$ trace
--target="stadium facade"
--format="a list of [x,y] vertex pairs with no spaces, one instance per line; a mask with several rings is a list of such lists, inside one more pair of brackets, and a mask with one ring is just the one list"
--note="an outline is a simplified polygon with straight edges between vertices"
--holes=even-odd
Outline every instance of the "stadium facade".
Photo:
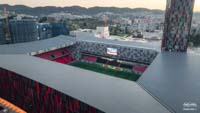
[[162,50],[165,51],[176,51],[183,52],[187,51],[187,45],[189,37],[190,32],[191,24],[193,13],[193,9],[195,0],[167,0],[167,4],[165,18],[164,29],[162,45]]
[[[24,55],[0,55],[1,65],[0,63],[1,71],[1,83],[0,85],[1,89],[9,89],[1,93],[0,96],[15,104],[29,113],[48,113],[46,112],[55,113],[74,113],[78,112],[83,113],[100,113],[104,112],[109,113],[123,113],[121,112],[130,113],[136,112],[161,113],[171,113],[151,96],[146,92],[138,85],[134,82],[112,77],[97,73],[57,63],[30,56]],[[37,71],[37,73],[33,73],[33,70]],[[11,61],[10,65],[6,64]],[[21,62],[22,60],[27,62]],[[145,109],[143,108],[145,105]]]

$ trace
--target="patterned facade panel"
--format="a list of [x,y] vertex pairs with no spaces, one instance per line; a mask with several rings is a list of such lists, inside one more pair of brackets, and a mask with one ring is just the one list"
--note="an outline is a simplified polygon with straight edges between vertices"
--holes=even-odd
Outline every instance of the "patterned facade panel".
[[189,37],[191,25],[192,18],[193,14],[194,0],[167,0],[167,5],[165,19],[164,29],[162,45],[162,50],[165,51],[176,51],[183,52],[187,51],[187,42]]
[[5,99],[24,110],[28,113],[103,113],[103,112],[78,100],[69,96],[49,87],[37,82],[17,74],[4,69],[0,68],[0,88],[1,90],[0,97]]
[[[83,41],[79,42],[74,46],[68,49],[72,50],[71,51],[73,57],[80,60],[81,54],[86,53],[88,54],[102,56],[111,58],[115,59],[119,59],[128,61],[140,63],[145,64],[151,64],[153,60],[154,60],[158,53],[157,51],[149,49],[136,48],[132,47],[125,46],[113,45],[100,43],[88,42]],[[116,48],[117,50],[117,55],[111,55],[107,54],[107,48]]]

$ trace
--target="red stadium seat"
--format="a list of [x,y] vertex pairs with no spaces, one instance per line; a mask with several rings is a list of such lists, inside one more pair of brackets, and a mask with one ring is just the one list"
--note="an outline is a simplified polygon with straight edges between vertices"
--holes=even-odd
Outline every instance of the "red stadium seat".
[[141,66],[135,65],[137,66],[133,66],[133,70],[137,72],[144,73],[147,68],[146,66]]
[[69,50],[68,52],[67,48],[61,48],[63,49],[59,49],[55,50],[40,54],[34,56],[49,60],[61,63],[66,64],[75,60],[74,59],[72,56],[70,56]]
[[45,54],[41,54],[35,55],[38,57],[45,59],[49,59],[49,54],[47,53],[43,53]]
[[97,58],[93,56],[84,55],[83,58],[85,60],[93,62],[96,62]]

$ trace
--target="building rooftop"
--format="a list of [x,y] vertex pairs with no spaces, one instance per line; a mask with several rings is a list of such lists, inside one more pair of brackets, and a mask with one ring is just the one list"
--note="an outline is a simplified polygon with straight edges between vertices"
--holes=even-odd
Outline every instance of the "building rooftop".
[[28,78],[39,82],[45,85],[55,89],[61,92],[79,100],[88,104],[98,109],[107,113],[169,113],[169,111],[164,107],[156,100],[144,90],[136,83],[134,82],[118,78],[108,76],[90,71],[85,70],[57,63],[26,55],[0,55],[0,67],[14,72],[24,76]]
[[[200,56],[195,54],[187,53],[160,53],[146,71],[139,80],[138,83],[144,88],[152,95],[159,100],[160,103],[162,103],[168,108],[176,113],[199,113],[200,107],[199,108],[200,102],[200,92],[199,87],[200,89],[200,73],[199,69],[200,63]],[[192,111],[188,111],[188,109],[193,109],[191,108],[197,109]]]
[[65,36],[61,35],[53,38],[43,40],[28,42],[24,43],[12,44],[4,45],[0,45],[0,54],[29,54],[34,55],[34,54],[47,51],[65,47],[70,46],[74,44],[78,41],[83,41],[100,43],[117,45],[130,47],[146,49],[151,49],[156,51],[160,51],[160,44],[158,43],[142,43],[138,42],[120,41],[105,39],[96,38],[91,36],[84,37],[86,36],[81,37],[77,37],[77,38],[69,36]]
[[42,52],[52,50],[50,49],[55,49],[68,46],[72,45],[76,42],[74,38],[66,36],[59,36],[57,37],[44,40],[35,41],[23,43],[13,44],[4,45],[0,45],[0,54],[34,54],[38,52]]

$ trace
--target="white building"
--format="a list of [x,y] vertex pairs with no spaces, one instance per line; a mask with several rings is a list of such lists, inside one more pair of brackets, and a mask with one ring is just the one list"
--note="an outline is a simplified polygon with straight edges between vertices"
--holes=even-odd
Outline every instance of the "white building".
[[94,35],[96,31],[97,30],[87,29],[77,29],[79,30],[70,31],[69,35],[70,33],[70,36],[76,37],[87,36],[94,36]]
[[157,40],[161,40],[163,35],[163,31],[161,30],[156,30],[153,32],[143,32],[143,37],[146,39],[152,39]]
[[138,24],[134,24],[130,26],[127,26],[127,28],[128,32],[133,33],[131,32],[138,31]]
[[107,26],[105,27],[98,27],[96,28],[96,32],[95,36],[99,38],[108,38],[110,36],[109,27]]

